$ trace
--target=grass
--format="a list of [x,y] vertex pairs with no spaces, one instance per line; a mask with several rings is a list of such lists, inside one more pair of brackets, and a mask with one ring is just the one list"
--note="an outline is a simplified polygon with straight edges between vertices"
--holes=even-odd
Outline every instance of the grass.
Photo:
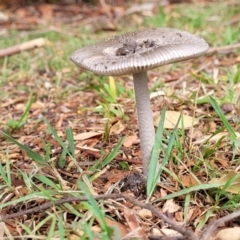
[[[46,47],[0,59],[0,108],[1,112],[0,121],[1,130],[0,135],[0,209],[4,212],[11,213],[39,205],[46,201],[53,201],[66,196],[87,196],[88,201],[57,206],[43,213],[37,213],[27,217],[26,221],[22,218],[15,219],[16,227],[11,231],[5,226],[4,234],[9,240],[17,236],[23,239],[32,236],[47,239],[63,239],[67,238],[88,239],[113,239],[119,226],[109,224],[109,218],[122,224],[126,221],[122,208],[124,204],[119,202],[95,201],[91,194],[111,193],[119,180],[132,171],[138,171],[139,167],[126,163],[117,163],[116,156],[140,159],[139,143],[132,143],[129,148],[124,145],[126,140],[138,133],[132,81],[128,76],[111,78],[98,76],[88,72],[78,70],[69,59],[71,53],[82,46],[117,34],[104,31],[95,34],[92,25],[82,29],[78,26],[62,24],[58,32],[39,28],[36,32],[22,33],[13,29],[7,29],[7,33],[0,41],[0,49],[38,37],[44,37],[50,42]],[[227,212],[235,211],[238,207],[239,197],[238,173],[239,157],[239,95],[240,67],[237,58],[239,50],[235,48],[231,54],[215,54],[194,60],[162,67],[151,72],[149,84],[151,91],[165,90],[164,102],[160,97],[152,99],[152,106],[155,113],[162,109],[180,111],[199,118],[199,124],[190,129],[178,129],[168,130],[163,128],[164,113],[158,129],[150,169],[154,172],[157,160],[161,160],[163,164],[158,175],[154,174],[148,179],[147,188],[148,197],[143,194],[143,199],[156,202],[162,207],[167,200],[172,199],[182,208],[177,212],[183,215],[182,221],[189,227],[201,230],[214,214],[218,217]],[[145,26],[155,27],[166,26],[186,30],[203,36],[211,46],[220,46],[239,42],[239,33],[240,23],[232,21],[238,16],[240,4],[232,5],[222,1],[217,4],[211,3],[199,6],[194,4],[180,4],[169,7],[160,7],[152,16],[142,18],[142,25],[134,21],[134,16],[127,16],[119,21],[119,33]],[[81,132],[104,132],[96,137],[76,140]],[[110,134],[110,129],[118,121],[125,127],[119,134]],[[171,80],[187,74],[191,73],[184,81],[174,86]],[[146,220],[135,210],[140,220],[141,226],[147,230]],[[222,104],[226,104],[234,110],[229,113],[223,112]],[[199,73],[196,71],[207,62],[211,63]],[[197,216],[191,216],[189,209],[200,212]],[[90,154],[86,150],[97,151],[101,157]],[[157,182],[159,174],[164,188],[160,188]],[[147,221],[156,226],[156,222],[153,217]]]

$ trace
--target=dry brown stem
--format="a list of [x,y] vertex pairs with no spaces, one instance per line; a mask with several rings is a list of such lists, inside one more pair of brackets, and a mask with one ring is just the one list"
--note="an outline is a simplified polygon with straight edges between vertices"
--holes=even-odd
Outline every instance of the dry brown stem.
[[200,240],[206,240],[210,239],[210,238],[214,232],[217,228],[219,226],[231,220],[240,216],[240,210],[237,211],[232,213],[228,215],[218,219],[219,220],[216,220],[209,224]]
[[[93,196],[94,199],[99,200],[110,199],[114,199],[121,198],[127,200],[133,204],[138,206],[149,210],[156,216],[161,219],[172,227],[172,229],[176,230],[177,231],[187,238],[193,240],[199,240],[199,238],[190,230],[188,230],[174,221],[172,220],[162,213],[157,210],[152,204],[148,203],[143,203],[134,198],[129,196],[125,194],[105,194],[103,195]],[[9,219],[16,218],[24,215],[38,213],[57,205],[78,201],[88,201],[87,197],[68,197],[58,200],[57,199],[54,203],[52,202],[48,202],[37,207],[15,213],[0,217],[2,221]]]
[[[114,199],[124,199],[139,207],[150,210],[154,215],[161,219],[166,223],[170,225],[173,229],[181,234],[188,239],[195,240],[209,240],[212,235],[217,228],[219,226],[235,218],[240,216],[240,210],[223,217],[209,224],[205,231],[203,233],[200,239],[193,231],[189,230],[175,222],[162,213],[155,207],[150,203],[143,203],[136,199],[125,194],[102,194],[104,195],[93,196],[93,198],[97,200]],[[17,218],[28,214],[32,214],[44,211],[54,206],[55,206],[67,203],[83,201],[88,201],[87,197],[68,197],[61,199],[57,200],[53,203],[54,202],[48,202],[36,207],[32,208],[12,214],[1,216],[0,220],[3,221],[9,219]]]
[[236,43],[236,44],[227,45],[218,47],[213,47],[209,48],[209,49],[206,54],[222,53],[229,53],[236,49],[236,48],[240,48],[240,43]]
[[20,52],[29,50],[33,49],[37,47],[41,47],[45,45],[46,44],[46,40],[43,38],[39,38],[19,44],[3,49],[0,50],[0,58],[4,58],[3,57],[12,55]]

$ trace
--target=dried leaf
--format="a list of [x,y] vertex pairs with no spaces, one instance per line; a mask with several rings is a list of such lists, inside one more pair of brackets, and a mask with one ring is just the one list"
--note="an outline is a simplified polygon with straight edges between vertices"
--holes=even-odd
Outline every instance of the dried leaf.
[[76,235],[72,234],[68,236],[69,240],[79,240],[79,236],[85,235],[84,234],[84,232],[79,230],[78,229],[78,234],[80,235]]
[[211,133],[215,133],[217,128],[217,124],[213,121],[212,120],[209,124],[209,129],[207,130]]
[[0,222],[0,239],[3,239],[4,235],[4,229],[5,223],[4,222]]
[[173,199],[170,199],[166,201],[163,207],[162,211],[166,213],[166,212],[170,213],[174,213],[179,210],[181,209],[181,207],[175,203]]
[[121,170],[116,169],[112,169],[114,170],[111,170],[111,172],[107,171],[105,176],[106,180],[104,181],[106,181],[102,190],[106,191],[109,190],[110,187],[121,179],[123,179],[127,174],[127,173]]
[[83,132],[85,133],[81,133],[74,136],[74,140],[83,140],[88,139],[93,137],[102,135],[103,132]]
[[131,135],[133,136],[128,136],[125,140],[123,144],[124,147],[131,147],[132,146],[134,141],[137,140],[138,136],[137,138],[137,135]]
[[[16,232],[18,227],[16,225],[15,221],[10,219],[7,220],[3,222],[0,222],[0,231],[1,235],[3,230],[3,233],[6,233],[5,229],[9,232],[14,233],[12,232]],[[5,238],[3,237],[4,238],[0,238],[1,240]]]
[[100,233],[101,231],[101,230],[100,226],[96,225],[95,225],[91,227],[91,230],[95,233]]
[[154,234],[152,235],[161,236],[167,236],[171,237],[168,239],[171,239],[175,237],[182,237],[182,235],[178,232],[174,230],[166,228],[163,228],[159,230],[155,228],[154,228],[152,232]]
[[158,92],[152,92],[150,95],[150,99],[152,99],[156,97],[165,96],[165,92],[161,91],[156,91]]
[[230,163],[228,158],[226,157],[226,153],[222,152],[218,153],[216,153],[216,158],[214,158],[215,161],[220,163],[222,166],[226,168],[229,167],[229,163]]
[[214,240],[239,240],[240,238],[240,227],[232,227],[234,228],[229,228],[220,230],[217,234],[213,239]]
[[237,56],[235,59],[236,63],[240,63],[240,56]]
[[198,185],[198,183],[195,179],[195,178],[190,175],[184,175],[180,177],[181,181],[183,185],[183,186],[188,187],[194,186]]
[[48,20],[50,20],[52,18],[53,14],[53,5],[51,4],[41,4],[38,8],[42,15],[42,18],[47,21]]
[[194,206],[194,207],[189,209],[188,211],[187,222],[193,222],[197,217],[201,216],[202,211],[201,210],[198,206]]
[[[164,128],[169,129],[173,129],[176,125],[181,115],[181,112],[173,111],[166,111],[164,124]],[[190,128],[198,123],[198,120],[190,116],[182,114],[181,120],[180,121],[178,125],[178,129],[181,129],[183,125],[184,129]],[[159,121],[161,117],[161,115],[158,115],[154,117],[154,125],[157,127],[159,123]],[[183,123],[182,121],[183,119]]]
[[126,208],[124,208],[124,216],[128,225],[131,230],[133,230],[137,228],[138,226],[139,228],[139,224],[136,217],[130,209]]
[[143,218],[151,218],[152,216],[152,212],[150,210],[146,209],[142,209],[137,213]]
[[[225,137],[226,137],[225,140],[228,141],[229,133],[230,132],[221,132],[217,134],[212,137],[211,136],[213,135],[206,135],[202,138],[196,141],[195,144],[199,144],[203,143],[209,139],[209,140],[210,143],[214,143],[218,141],[220,138]],[[238,139],[240,139],[240,133],[236,132],[235,133]]]
[[[148,239],[145,233],[141,227],[139,225],[138,221],[136,217],[130,209],[125,207],[124,210],[124,216],[129,227],[132,232],[134,232],[134,237],[137,238],[135,237],[142,239],[142,240],[146,240]],[[139,231],[136,231],[137,230]]]
[[181,210],[181,212],[177,212],[175,213],[175,217],[176,221],[181,222],[185,221],[184,220],[183,213]]
[[0,11],[0,23],[7,22],[9,20],[9,16],[6,14]]
[[167,191],[165,189],[161,188],[160,191],[161,197],[163,197],[167,196]]
[[[225,184],[234,177],[238,174],[238,173],[234,171],[230,171],[228,174],[224,174],[221,178],[217,179],[218,178],[214,178],[209,182],[212,183],[220,183]],[[225,191],[232,193],[237,194],[240,192],[240,176],[232,183],[231,184],[231,185],[226,188]]]
[[158,235],[156,236],[161,235],[162,235],[161,231],[157,228],[153,228],[151,232],[153,235]]
[[100,150],[95,148],[86,146],[81,144],[81,143],[77,144],[76,143],[76,147],[81,150],[89,150],[95,152],[100,152]]
[[105,218],[105,220],[108,226],[112,227],[114,230],[114,232],[117,238],[119,238],[119,239],[125,236],[128,232],[126,226],[118,222],[112,220],[108,218]]
[[125,126],[120,122],[122,121],[119,121],[113,125],[110,129],[110,135],[115,134],[120,134],[125,128]]

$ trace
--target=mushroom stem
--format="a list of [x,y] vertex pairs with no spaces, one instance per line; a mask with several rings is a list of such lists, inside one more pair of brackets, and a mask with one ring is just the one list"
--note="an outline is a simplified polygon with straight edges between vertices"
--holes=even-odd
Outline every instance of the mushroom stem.
[[148,176],[149,162],[150,164],[151,155],[155,139],[155,132],[154,127],[152,109],[151,111],[150,96],[148,86],[148,81],[147,72],[139,72],[141,73],[137,73],[133,74],[134,86],[136,103],[138,118],[139,132],[140,138],[140,142],[142,154],[143,169],[143,173],[146,177]]

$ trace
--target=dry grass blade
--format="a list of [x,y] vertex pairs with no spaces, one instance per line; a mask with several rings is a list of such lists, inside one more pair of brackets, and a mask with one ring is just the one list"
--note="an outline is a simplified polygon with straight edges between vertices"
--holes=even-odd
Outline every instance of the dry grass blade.
[[0,58],[1,58],[15,54],[20,53],[18,52],[30,50],[39,47],[44,47],[42,46],[46,45],[46,39],[42,38],[38,38],[30,41],[29,41],[16,45],[9,47],[5,49],[1,49],[0,52]]

